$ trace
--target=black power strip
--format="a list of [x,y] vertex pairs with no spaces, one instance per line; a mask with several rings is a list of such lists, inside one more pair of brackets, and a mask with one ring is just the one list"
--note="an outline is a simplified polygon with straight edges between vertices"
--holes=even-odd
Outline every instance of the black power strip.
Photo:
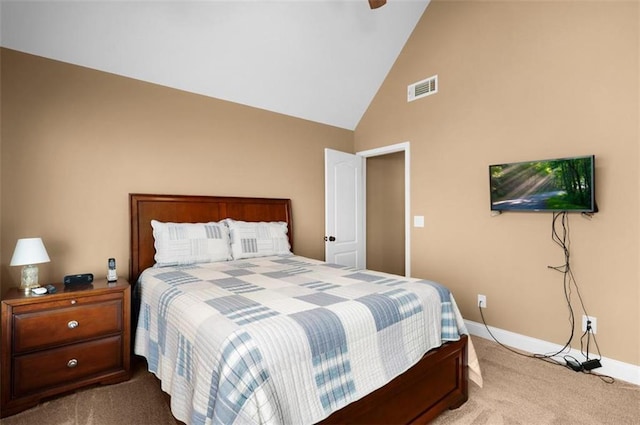
[[591,359],[593,360],[588,360],[582,363],[582,367],[583,369],[588,371],[602,366],[600,361],[597,359]]
[[565,359],[567,366],[568,367],[577,372],[584,371],[589,371],[593,369],[601,367],[601,362],[597,359],[587,360],[581,364],[577,360],[573,359]]

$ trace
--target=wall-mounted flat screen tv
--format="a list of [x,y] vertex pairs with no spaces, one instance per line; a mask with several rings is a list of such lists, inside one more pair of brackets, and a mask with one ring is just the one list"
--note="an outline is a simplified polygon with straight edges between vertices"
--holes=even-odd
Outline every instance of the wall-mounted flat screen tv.
[[596,212],[594,179],[595,163],[595,155],[489,165],[490,179],[490,192],[491,210],[498,211],[549,211]]

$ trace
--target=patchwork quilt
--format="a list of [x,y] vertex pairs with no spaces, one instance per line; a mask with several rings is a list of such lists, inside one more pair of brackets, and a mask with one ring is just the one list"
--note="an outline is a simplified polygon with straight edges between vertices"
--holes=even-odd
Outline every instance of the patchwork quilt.
[[141,275],[137,289],[140,299],[140,310],[135,342],[135,353],[147,359],[149,369],[161,380],[162,389],[171,395],[172,411],[176,418],[189,424],[311,424],[382,386],[411,367],[428,351],[467,332],[453,297],[447,289],[438,283],[365,270],[358,270],[298,256],[272,256],[259,258],[182,266],[149,268]]

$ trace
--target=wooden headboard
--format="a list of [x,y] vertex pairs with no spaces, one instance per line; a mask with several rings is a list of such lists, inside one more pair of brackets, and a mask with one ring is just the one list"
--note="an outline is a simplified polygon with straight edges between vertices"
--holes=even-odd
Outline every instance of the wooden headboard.
[[231,218],[236,220],[253,222],[262,221],[287,221],[289,241],[293,252],[293,231],[290,199],[234,197],[204,196],[174,195],[130,194],[130,241],[131,245],[130,262],[130,281],[133,285],[137,280],[141,272],[155,263],[154,258],[155,253],[153,233],[150,221],[154,219],[163,222],[176,222],[197,223],[221,220],[225,218]]

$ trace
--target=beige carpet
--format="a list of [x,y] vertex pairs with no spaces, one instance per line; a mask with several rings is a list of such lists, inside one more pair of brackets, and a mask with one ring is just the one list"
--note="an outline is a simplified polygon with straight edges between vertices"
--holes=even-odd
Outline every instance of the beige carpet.
[[143,362],[135,362],[133,377],[129,381],[113,385],[97,386],[82,390],[44,402],[33,408],[0,420],[1,425],[146,425],[176,425],[156,377],[147,371]]
[[[640,387],[620,381],[608,385],[598,378],[511,353],[491,341],[473,337],[483,372],[484,389],[470,383],[470,399],[460,409],[446,412],[434,421],[434,425],[457,424],[483,424],[492,425],[511,424],[534,425],[640,424]],[[60,425],[113,425],[117,424],[148,425],[175,425],[156,378],[138,365],[131,381],[108,386],[98,386],[45,402],[34,408],[2,420],[2,425],[28,425],[37,424]]]
[[539,360],[521,356],[510,352],[492,341],[473,337],[483,374],[484,385],[482,389],[471,384],[469,400],[459,409],[446,412],[431,423],[436,425],[453,424],[485,424],[490,425],[513,424],[564,424],[610,424],[614,425],[633,424],[640,424],[640,387],[621,381],[609,385],[596,376],[574,371]]

